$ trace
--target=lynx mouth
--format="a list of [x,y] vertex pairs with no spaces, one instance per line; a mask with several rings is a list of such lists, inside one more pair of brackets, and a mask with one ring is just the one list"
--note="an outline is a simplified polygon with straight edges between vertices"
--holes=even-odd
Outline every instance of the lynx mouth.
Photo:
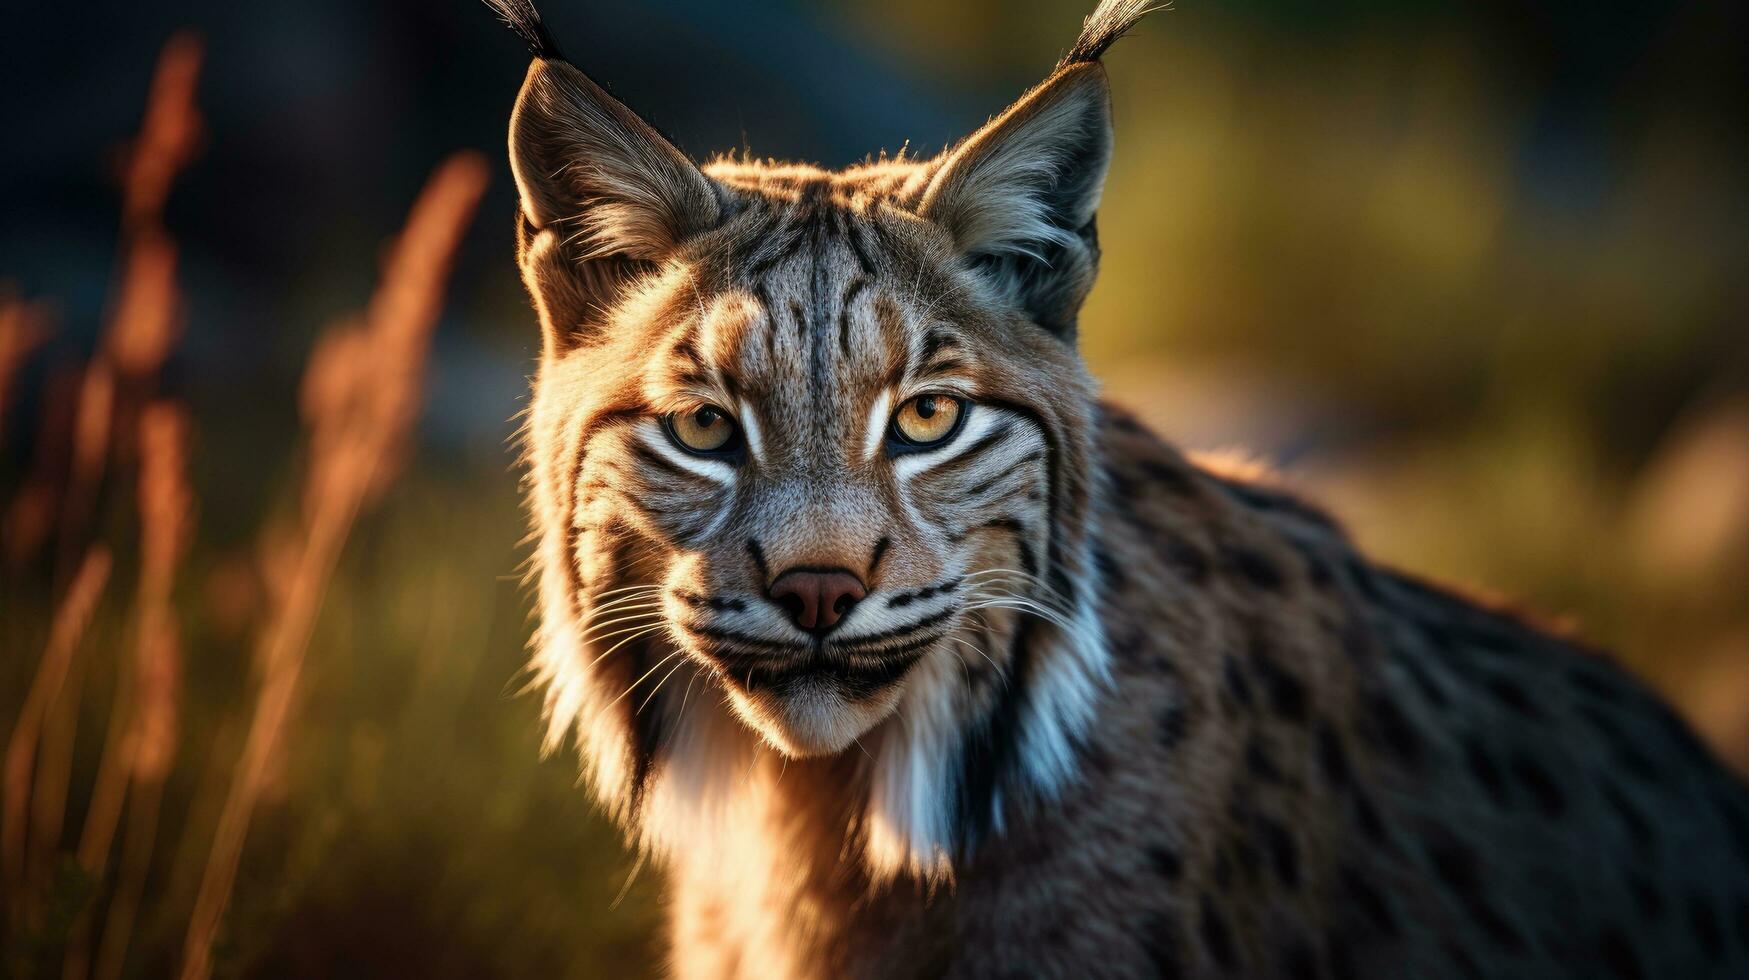
[[840,642],[825,637],[808,643],[772,641],[709,625],[677,624],[688,639],[693,652],[726,681],[749,695],[783,698],[805,689],[816,691],[825,685],[847,700],[860,701],[875,696],[901,680],[950,631],[942,625],[951,615],[945,612],[899,630]]

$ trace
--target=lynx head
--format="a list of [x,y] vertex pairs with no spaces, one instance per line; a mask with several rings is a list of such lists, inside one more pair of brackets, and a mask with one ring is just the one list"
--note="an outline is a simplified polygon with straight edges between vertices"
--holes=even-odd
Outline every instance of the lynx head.
[[647,844],[670,847],[685,821],[722,810],[759,753],[840,761],[856,798],[843,804],[848,831],[876,877],[905,870],[939,876],[1010,808],[1052,796],[1067,778],[1108,667],[1090,583],[1090,503],[1096,477],[1094,390],[1075,347],[1076,319],[1099,259],[1094,220],[1113,140],[1102,51],[1145,12],[1141,0],[1105,0],[1051,76],[974,134],[933,159],[885,158],[840,171],[723,158],[699,166],[560,55],[526,1],[493,0],[537,53],[513,114],[509,149],[521,200],[518,260],[545,334],[526,435],[542,607],[535,666],[546,691],[552,744],[575,732],[598,793]]

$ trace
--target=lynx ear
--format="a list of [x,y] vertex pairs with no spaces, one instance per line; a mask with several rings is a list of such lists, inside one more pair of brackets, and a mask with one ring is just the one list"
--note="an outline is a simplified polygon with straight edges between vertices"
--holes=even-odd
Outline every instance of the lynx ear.
[[561,350],[586,337],[625,283],[668,254],[682,241],[717,224],[720,202],[712,182],[684,154],[582,72],[564,61],[548,58],[532,63],[511,119],[509,144],[512,169],[521,199],[520,253],[524,278],[539,307],[549,342]]
[[1107,49],[1150,10],[1149,0],[1103,0],[1085,22],[1079,39],[1050,77],[960,145],[945,153],[921,200],[918,213],[947,230],[963,255],[1039,325],[1065,338],[1073,337],[1079,308],[1092,284],[1099,256],[1095,217],[1111,155],[1112,135],[1109,88],[1100,59]]
[[639,117],[574,66],[554,59],[533,62],[513,113],[510,130],[510,159],[526,217],[534,226],[573,225],[567,232],[583,244],[585,256],[618,254],[644,258],[660,258],[683,239],[716,223],[718,200],[710,181],[688,158]]
[[1102,66],[1092,63],[1065,67],[947,155],[923,196],[918,213],[947,230],[962,254],[1046,330],[1072,337],[1080,304],[1091,287],[1099,253],[1094,220],[1111,154],[1112,140],[1108,88]]

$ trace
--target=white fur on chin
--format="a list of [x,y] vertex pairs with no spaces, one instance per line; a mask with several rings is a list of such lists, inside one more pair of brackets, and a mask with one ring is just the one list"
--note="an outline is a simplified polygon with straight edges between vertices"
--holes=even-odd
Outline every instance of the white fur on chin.
[[883,721],[898,702],[898,685],[865,702],[855,702],[845,699],[831,680],[823,677],[800,679],[785,696],[751,695],[735,685],[730,685],[730,702],[739,718],[777,751],[792,758],[804,758],[830,756],[849,750],[858,738]]

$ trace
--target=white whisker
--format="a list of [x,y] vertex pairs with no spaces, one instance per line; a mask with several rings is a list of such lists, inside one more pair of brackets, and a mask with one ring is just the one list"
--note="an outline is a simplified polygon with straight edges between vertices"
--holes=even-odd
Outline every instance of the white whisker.
[[664,657],[642,675],[631,683],[626,690],[603,707],[611,707],[630,694],[638,685],[647,679],[668,662],[678,656],[682,656],[682,651],[677,650]]
[[664,613],[653,611],[611,619],[597,623],[593,623],[582,633],[577,637],[580,641],[597,637],[600,631],[611,626],[643,620],[645,621],[664,618]]
[[590,661],[585,667],[586,670],[593,667],[612,653],[629,643],[645,635],[659,631],[663,628],[661,624],[645,627],[634,632]]
[[[672,675],[686,665],[686,661],[682,659],[682,662],[677,664],[665,675],[661,679],[635,711],[633,715],[640,715]],[[667,659],[671,659],[682,651],[677,651]]]

